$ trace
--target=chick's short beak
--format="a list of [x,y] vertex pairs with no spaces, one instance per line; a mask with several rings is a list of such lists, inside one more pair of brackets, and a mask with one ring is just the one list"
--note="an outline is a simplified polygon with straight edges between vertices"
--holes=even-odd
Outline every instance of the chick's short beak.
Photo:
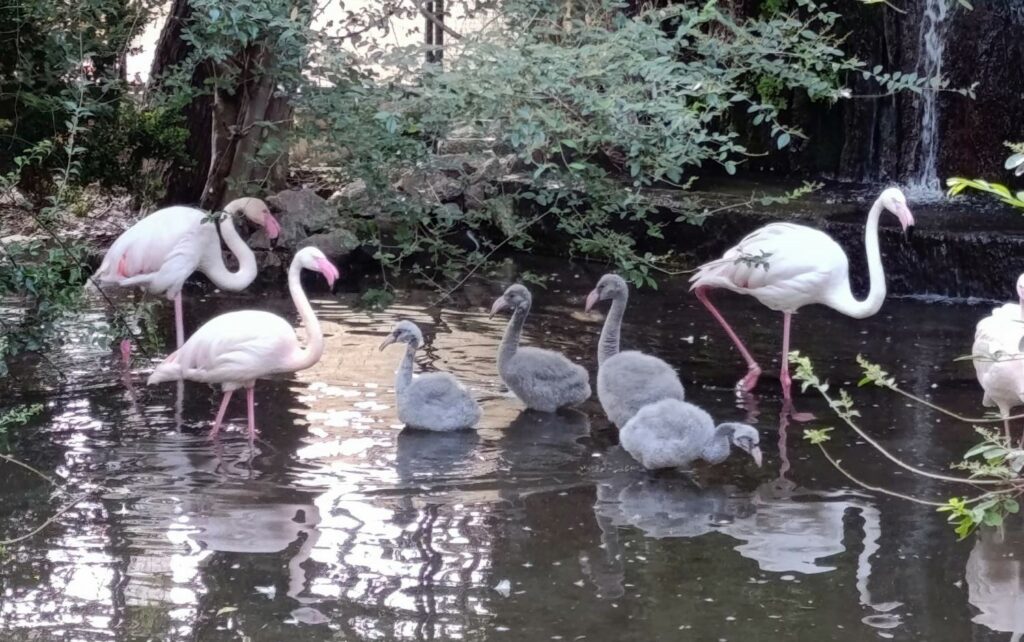
[[495,300],[490,310],[489,314],[489,318],[492,318],[494,315],[508,307],[508,303],[504,297],[500,297]]
[[383,351],[386,347],[396,342],[396,338],[395,335],[391,334],[385,338],[379,346],[379,351]]
[[758,467],[762,467],[762,453],[759,446],[754,446],[750,449],[749,453]]
[[586,300],[585,307],[585,312],[590,312],[599,299],[599,295],[596,289],[590,292]]

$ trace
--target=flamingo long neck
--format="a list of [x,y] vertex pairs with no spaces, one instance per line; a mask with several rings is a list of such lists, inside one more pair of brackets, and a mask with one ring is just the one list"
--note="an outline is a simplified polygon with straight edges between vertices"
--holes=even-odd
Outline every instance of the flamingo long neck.
[[254,253],[239,235],[235,227],[232,214],[230,210],[219,224],[220,232],[228,248],[239,262],[239,269],[234,272],[230,271],[225,264],[219,241],[209,247],[203,271],[216,286],[224,290],[233,291],[243,290],[251,284],[257,275],[257,265]]
[[301,267],[298,261],[293,260],[289,270],[288,285],[295,306],[306,329],[307,339],[307,346],[300,350],[296,356],[293,370],[302,370],[310,367],[319,361],[324,351],[324,340],[320,324],[302,287],[300,279]]
[[504,333],[497,360],[497,364],[499,372],[503,372],[510,359],[516,354],[520,340],[524,324],[530,308],[530,304],[526,303],[515,309],[508,324]]
[[408,343],[405,355],[396,373],[395,385],[396,395],[402,395],[412,381],[415,354],[417,349],[414,343]]
[[881,198],[873,204],[868,216],[865,231],[865,244],[870,286],[867,296],[859,302],[852,294],[848,273],[845,283],[837,284],[838,289],[829,302],[830,307],[848,316],[855,318],[866,318],[876,313],[883,303],[887,293],[884,272],[879,249],[878,230],[879,219],[883,208]]
[[730,438],[733,433],[731,427],[720,425],[716,429],[714,434],[710,441],[703,447],[701,454],[701,459],[713,464],[720,463],[728,458],[731,451],[731,445]]
[[624,292],[614,298],[601,332],[598,349],[598,362],[599,366],[606,360],[620,352],[620,336],[622,320],[628,299],[628,293]]

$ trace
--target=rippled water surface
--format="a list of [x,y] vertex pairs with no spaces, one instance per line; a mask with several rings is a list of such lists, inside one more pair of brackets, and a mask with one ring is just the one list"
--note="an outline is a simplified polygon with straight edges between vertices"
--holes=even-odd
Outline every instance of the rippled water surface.
[[[428,294],[409,293],[384,314],[354,310],[354,295],[319,295],[313,300],[327,335],[327,352],[316,368],[257,386],[257,421],[262,438],[251,448],[244,436],[244,400],[237,397],[229,411],[230,427],[217,444],[205,439],[220,393],[197,384],[144,387],[152,363],[142,357],[126,377],[111,349],[90,342],[91,329],[107,322],[101,305],[70,324],[62,350],[48,356],[68,380],[43,361],[22,363],[4,395],[8,403],[45,402],[45,411],[11,438],[12,453],[87,496],[40,534],[7,547],[2,558],[1,640],[631,640],[1019,640],[1024,632],[1024,530],[1013,527],[959,543],[934,509],[863,490],[834,469],[801,435],[804,425],[781,419],[777,380],[780,318],[750,301],[724,293],[717,298],[766,366],[757,397],[739,403],[729,389],[744,369],[737,354],[680,282],[658,292],[634,293],[623,333],[624,344],[659,354],[680,369],[690,397],[720,420],[750,420],[762,431],[766,465],[759,470],[744,456],[690,476],[645,473],[624,454],[595,399],[578,411],[552,415],[528,413],[502,389],[493,363],[505,319],[487,320],[486,311],[502,284],[473,283],[448,308],[431,308]],[[858,351],[885,364],[908,389],[971,415],[983,412],[970,364],[952,360],[969,351],[974,324],[986,308],[890,299],[878,316],[858,322],[824,309],[806,309],[794,319],[794,342],[833,383],[856,382]],[[392,380],[402,349],[376,350],[382,336],[398,317],[415,320],[429,338],[417,367],[452,371],[471,387],[485,409],[480,432],[442,435],[403,431],[395,415]],[[867,429],[912,463],[940,471],[972,443],[971,429],[878,390],[854,392]],[[582,301],[598,272],[563,269],[546,291],[537,289],[526,341],[560,349],[593,371],[600,316],[582,313]],[[939,500],[956,490],[900,473],[836,424],[820,401],[809,394],[797,397],[798,409],[818,414],[811,426],[837,425],[832,450],[850,472],[867,482]],[[36,478],[6,463],[0,469],[3,536],[15,536],[51,517],[67,501]],[[219,312],[253,305],[294,316],[288,298],[247,295],[202,298],[193,294],[186,303],[189,328]]]

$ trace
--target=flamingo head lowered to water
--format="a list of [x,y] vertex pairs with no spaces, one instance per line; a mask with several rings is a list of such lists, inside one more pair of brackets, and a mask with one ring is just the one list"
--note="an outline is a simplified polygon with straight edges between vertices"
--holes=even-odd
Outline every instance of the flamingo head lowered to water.
[[614,299],[620,296],[624,296],[628,295],[628,286],[623,278],[615,274],[606,274],[602,276],[594,290],[590,292],[586,300],[585,311],[589,312],[598,301],[603,300]]
[[914,218],[907,205],[907,201],[905,196],[900,189],[893,187],[883,191],[879,198],[881,203],[885,209],[896,216],[905,232],[915,224]]
[[490,310],[489,318],[501,311],[510,308],[517,311],[521,306],[530,306],[532,299],[532,295],[526,287],[520,284],[513,284],[506,289],[502,296],[495,300]]
[[280,234],[281,228],[280,224],[271,213],[269,208],[265,202],[259,199],[250,197],[243,197],[233,201],[224,208],[228,213],[240,212],[250,221],[254,224],[264,228],[268,239],[275,239]]

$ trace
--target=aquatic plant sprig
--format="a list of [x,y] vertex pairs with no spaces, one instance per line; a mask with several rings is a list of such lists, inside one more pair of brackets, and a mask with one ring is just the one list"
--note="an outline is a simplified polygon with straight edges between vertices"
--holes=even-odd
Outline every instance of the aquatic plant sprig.
[[[971,473],[968,479],[932,473],[907,464],[888,451],[859,427],[853,419],[861,414],[854,408],[852,399],[845,390],[841,390],[837,399],[829,395],[829,383],[820,379],[815,373],[810,359],[794,351],[788,357],[796,367],[794,378],[801,382],[802,389],[814,388],[822,395],[836,414],[863,439],[887,458],[902,468],[923,476],[942,481],[967,484],[980,488],[983,492],[971,498],[953,497],[943,503],[926,500],[864,483],[842,468],[841,461],[833,457],[824,445],[830,440],[830,428],[805,431],[805,439],[818,447],[829,462],[846,477],[866,489],[926,505],[935,506],[938,512],[948,513],[948,520],[961,541],[981,525],[1000,526],[1008,516],[1019,512],[1019,499],[1024,493],[1024,479],[1019,476],[1024,467],[1024,450],[1013,448],[1008,439],[996,431],[975,427],[984,438],[983,442],[965,453],[963,461],[951,467]],[[858,355],[858,362],[866,373],[859,385],[872,383],[880,387],[895,389],[895,380],[877,364],[872,364]]]
[[[843,389],[836,398],[829,393],[830,387],[829,382],[821,380],[815,373],[810,359],[801,355],[798,351],[789,352],[789,362],[795,366],[794,379],[800,382],[802,391],[812,388],[816,390],[843,421],[867,443],[899,467],[919,475],[940,481],[973,485],[1005,485],[1007,481],[1000,479],[973,479],[941,474],[925,470],[909,464],[890,452],[853,420],[861,415],[854,407],[852,398]],[[1024,478],[1019,482],[1024,486]]]
[[[871,362],[858,353],[856,360],[862,369],[864,376],[858,383],[858,388],[871,384],[875,386],[888,389],[915,402],[960,421],[973,424],[984,423],[1001,423],[1005,420],[994,413],[984,417],[966,417],[911,393],[899,387],[893,377],[879,365]],[[1006,419],[1013,419],[1024,418],[1024,414],[1010,416]]]

